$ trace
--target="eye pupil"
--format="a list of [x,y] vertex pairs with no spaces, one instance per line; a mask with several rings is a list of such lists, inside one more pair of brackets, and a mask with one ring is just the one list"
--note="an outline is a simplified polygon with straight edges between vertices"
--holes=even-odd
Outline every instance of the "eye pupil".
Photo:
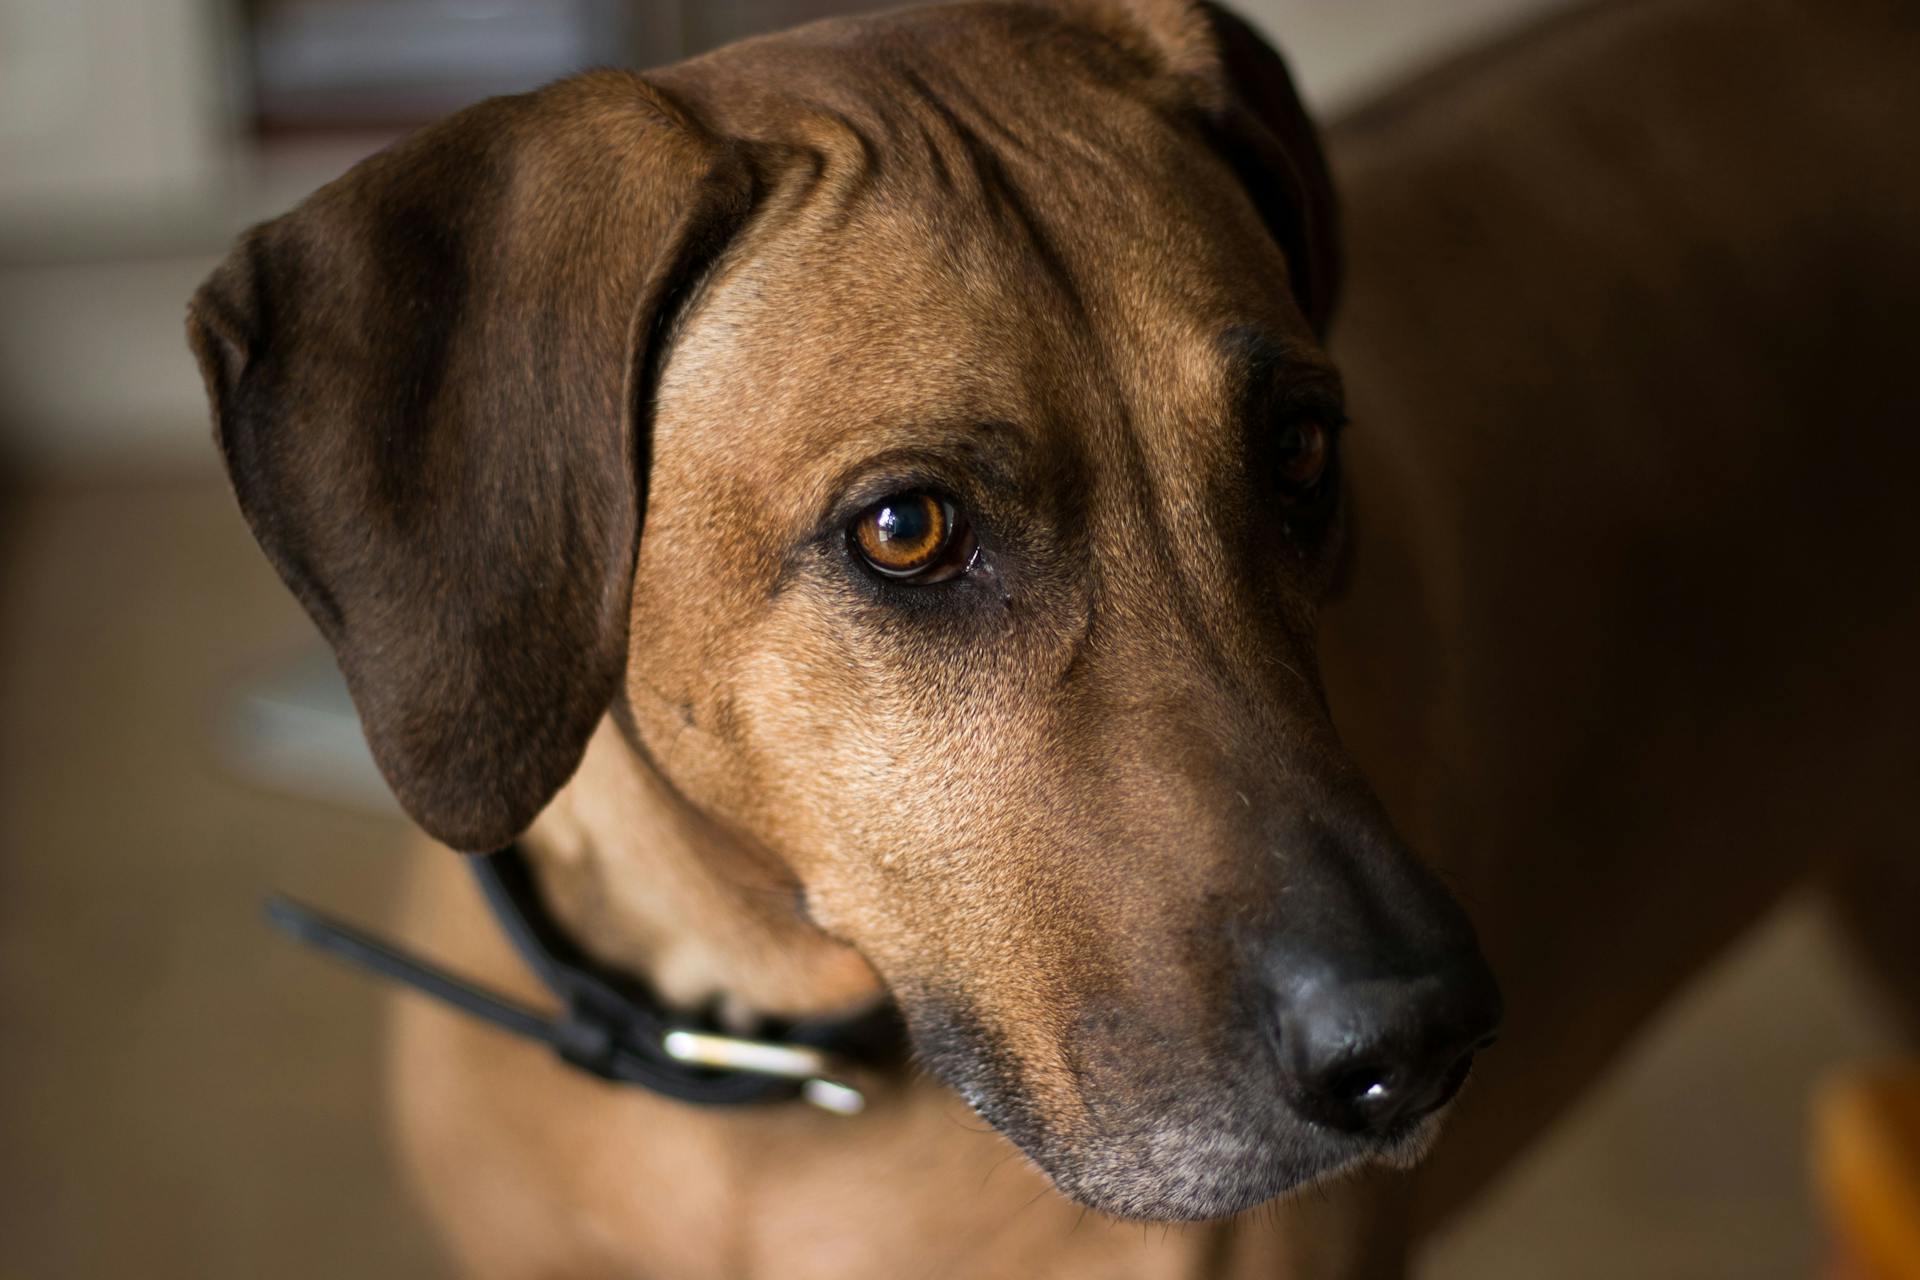
[[905,506],[883,505],[874,518],[875,530],[881,542],[896,542],[916,543],[926,540],[933,524],[927,508],[930,504],[923,500],[921,504]]
[[963,522],[951,504],[924,492],[892,496],[868,508],[851,526],[850,537],[855,549],[870,567],[886,577],[924,582],[940,581],[962,570],[971,545]]
[[1323,476],[1327,457],[1327,434],[1325,428],[1315,423],[1293,423],[1283,428],[1277,443],[1278,469],[1285,484],[1297,497],[1314,488]]

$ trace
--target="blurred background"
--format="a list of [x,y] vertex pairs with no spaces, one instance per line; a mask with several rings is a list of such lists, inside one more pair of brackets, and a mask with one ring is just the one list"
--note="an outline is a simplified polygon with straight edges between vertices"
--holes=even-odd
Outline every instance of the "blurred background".
[[[386,910],[402,825],[374,775],[328,657],[249,539],[216,469],[199,381],[181,336],[183,302],[243,226],[277,212],[400,132],[472,100],[602,63],[646,66],[855,4],[816,0],[0,0],[0,1276],[428,1276],[445,1272],[386,1161],[381,1114],[379,988],[272,939],[259,923],[258,899],[276,886],[377,923]],[[1562,1125],[1435,1245],[1425,1276],[1811,1276],[1823,1246],[1806,1154],[1808,1090],[1827,1069],[1890,1051],[1894,1032],[1855,977],[1816,904],[1791,900],[1685,995]],[[1288,51],[1312,106],[1331,117],[1451,54],[1563,6],[1556,0],[1245,0],[1238,5]]]

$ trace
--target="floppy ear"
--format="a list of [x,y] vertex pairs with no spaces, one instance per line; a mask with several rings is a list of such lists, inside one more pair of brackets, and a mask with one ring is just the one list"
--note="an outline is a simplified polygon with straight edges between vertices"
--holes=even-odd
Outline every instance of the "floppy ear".
[[636,76],[601,71],[466,110],[365,162],[284,217],[253,229],[193,297],[187,326],[211,399],[216,436],[243,512],[262,547],[336,651],[375,758],[404,807],[433,836],[463,851],[493,850],[520,833],[570,775],[621,683],[642,495],[647,404],[673,310],[749,207],[751,181],[744,164]]
[[[1292,295],[1317,336],[1325,340],[1338,296],[1342,257],[1334,189],[1318,135],[1298,96],[1284,60],[1247,22],[1210,0],[1064,0],[1069,8],[1102,24],[1117,40],[1140,45],[1173,75],[1194,87],[1207,133],[1235,171],[1264,223],[1287,259]],[[1116,16],[1127,29],[1113,26]]]

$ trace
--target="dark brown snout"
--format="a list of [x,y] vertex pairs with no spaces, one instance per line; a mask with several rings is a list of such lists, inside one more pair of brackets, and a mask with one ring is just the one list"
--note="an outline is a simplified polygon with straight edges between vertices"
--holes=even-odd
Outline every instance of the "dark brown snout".
[[1275,994],[1275,1034],[1288,1103],[1304,1120],[1341,1132],[1392,1140],[1450,1101],[1465,1081],[1476,1051],[1490,1044],[1499,1027],[1502,1003],[1491,973],[1475,950],[1421,974],[1368,976],[1345,965],[1317,961],[1297,969]]
[[1451,1101],[1467,1078],[1475,1052],[1493,1043],[1502,1017],[1502,996],[1467,919],[1436,878],[1391,840],[1382,840],[1363,854],[1324,846],[1293,870],[1289,894],[1295,904],[1277,942],[1266,950],[1261,967],[1272,1009],[1270,1025],[1286,1102],[1302,1120],[1338,1133],[1393,1142]]

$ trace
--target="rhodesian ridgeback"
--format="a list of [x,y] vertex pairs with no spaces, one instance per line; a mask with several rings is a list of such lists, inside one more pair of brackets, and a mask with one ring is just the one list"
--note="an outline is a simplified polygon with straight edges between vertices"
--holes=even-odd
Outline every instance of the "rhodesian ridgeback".
[[[711,1109],[608,1083],[434,1006],[403,1003],[394,1080],[406,1156],[468,1275],[1127,1277],[1395,1274],[1412,1239],[1534,1134],[1683,977],[1830,852],[1881,886],[1910,852],[1920,649],[1909,491],[1920,464],[1911,346],[1920,328],[1914,19],[1895,4],[1631,3],[1582,15],[1387,100],[1334,135],[1349,237],[1347,286],[1328,164],[1274,51],[1230,13],[1186,0],[962,4],[817,24],[642,75],[602,70],[468,109],[378,155],[247,238],[195,297],[190,324],[239,504],[265,551],[335,649],[384,777],[426,834],[476,855],[518,841],[551,916],[594,962],[726,1031],[897,1008],[912,1060],[855,1075],[866,1109],[845,1117],[789,1101]],[[410,941],[530,1004],[545,996],[442,849],[422,854],[406,914]],[[1876,931],[1889,970],[1914,956],[1898,929]]]

